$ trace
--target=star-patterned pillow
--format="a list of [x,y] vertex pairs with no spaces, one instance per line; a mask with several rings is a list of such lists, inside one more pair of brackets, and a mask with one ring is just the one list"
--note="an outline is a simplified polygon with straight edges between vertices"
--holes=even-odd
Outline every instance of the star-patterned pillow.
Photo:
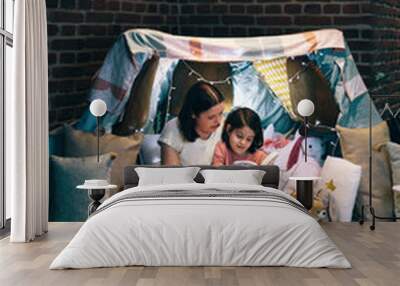
[[359,185],[361,176],[361,167],[341,158],[332,157],[328,156],[322,168],[321,175],[322,179],[320,181],[319,187],[317,187],[317,195],[325,204],[329,203],[329,211],[332,221],[350,222]]

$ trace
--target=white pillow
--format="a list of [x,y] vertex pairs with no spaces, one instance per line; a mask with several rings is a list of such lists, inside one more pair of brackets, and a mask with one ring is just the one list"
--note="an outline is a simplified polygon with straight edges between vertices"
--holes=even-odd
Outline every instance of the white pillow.
[[207,169],[205,170],[199,171],[204,178],[206,183],[227,183],[244,184],[257,185],[261,185],[264,176],[266,172],[262,170],[224,170]]
[[332,191],[330,191],[329,205],[329,209],[332,221],[350,222],[352,218],[352,214],[361,178],[361,166],[352,163],[344,159],[335,157],[328,156],[322,168],[321,175],[320,188],[326,189],[327,184],[336,188]]
[[134,169],[138,175],[139,179],[138,186],[155,185],[176,184],[195,183],[194,179],[200,169],[199,167],[188,167],[166,168],[154,168],[138,167]]
[[160,136],[160,134],[145,134],[143,140],[141,144],[139,155],[140,156],[141,164],[146,165],[161,165],[161,149],[159,143],[158,145],[158,140]]

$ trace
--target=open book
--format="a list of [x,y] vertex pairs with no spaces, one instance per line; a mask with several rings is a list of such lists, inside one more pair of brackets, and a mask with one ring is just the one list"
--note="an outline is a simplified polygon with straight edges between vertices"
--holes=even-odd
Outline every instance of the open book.
[[[278,155],[278,152],[271,152],[271,153],[267,155],[267,156],[263,161],[261,164],[262,165],[268,165],[273,164]],[[233,165],[250,166],[257,166],[257,164],[255,162],[246,160],[240,160],[233,162]]]

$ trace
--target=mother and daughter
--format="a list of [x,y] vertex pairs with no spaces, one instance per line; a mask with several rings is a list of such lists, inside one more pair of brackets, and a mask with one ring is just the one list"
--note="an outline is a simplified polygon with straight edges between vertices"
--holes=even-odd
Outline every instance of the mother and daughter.
[[205,82],[198,82],[190,88],[187,94],[183,105],[178,117],[171,120],[167,123],[162,132],[159,141],[161,148],[161,160],[163,165],[230,165],[240,162],[249,162],[260,165],[268,155],[260,149],[263,143],[263,135],[260,118],[254,111],[249,108],[238,108],[230,112],[225,121],[223,123],[224,97],[220,91],[213,86]]

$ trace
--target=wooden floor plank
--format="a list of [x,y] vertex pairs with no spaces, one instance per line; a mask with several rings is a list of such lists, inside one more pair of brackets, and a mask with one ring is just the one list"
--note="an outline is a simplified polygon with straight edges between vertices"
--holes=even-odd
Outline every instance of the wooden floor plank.
[[57,254],[62,250],[80,228],[81,223],[51,223],[49,227],[49,233],[31,243],[10,243],[7,238],[0,241],[0,286],[36,285],[41,286],[52,285],[63,286],[82,285],[86,286],[95,285],[177,286],[185,285],[204,286],[228,285],[234,286],[298,285],[310,286],[315,285],[384,286],[399,285],[400,261],[400,223],[386,222],[379,222],[375,232],[370,231],[367,225],[331,223],[322,224],[331,239],[335,242],[352,264],[353,269],[315,269],[280,267],[142,267],[144,266],[93,269],[49,271],[48,267]]

